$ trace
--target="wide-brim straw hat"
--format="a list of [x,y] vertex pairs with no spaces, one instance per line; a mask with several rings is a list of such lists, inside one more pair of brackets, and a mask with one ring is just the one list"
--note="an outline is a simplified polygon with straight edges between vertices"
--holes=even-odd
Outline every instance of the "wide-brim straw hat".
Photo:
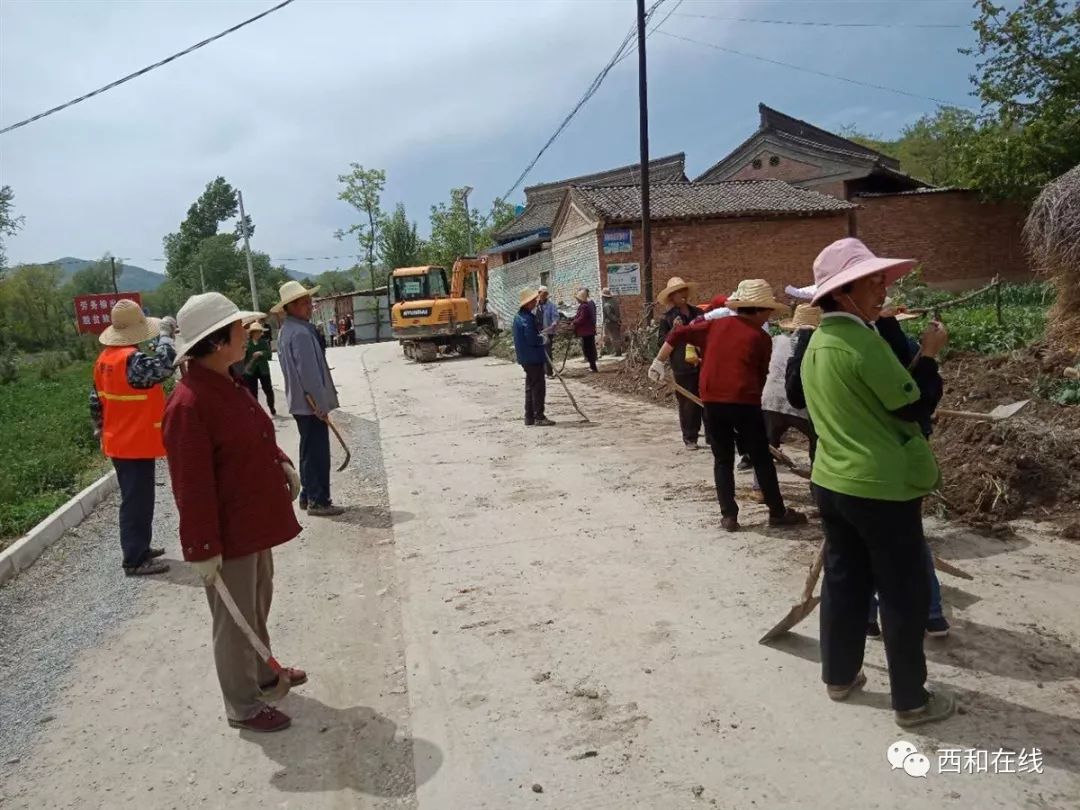
[[601,288],[601,298],[609,298],[613,297],[612,293],[608,287]]
[[131,346],[148,341],[157,336],[159,332],[160,319],[147,317],[137,303],[128,299],[120,299],[112,308],[110,316],[110,325],[99,336],[99,343],[108,346]]
[[305,288],[299,281],[291,280],[283,284],[279,289],[279,302],[271,307],[271,312],[279,313],[283,312],[286,305],[302,298],[312,296],[321,289],[318,285],[311,288]]
[[248,324],[246,328],[251,333],[259,332],[261,333],[266,331],[266,327],[259,320],[255,320]]
[[582,288],[574,293],[575,298],[580,302],[584,302],[587,300],[589,292],[588,288]]
[[803,328],[816,328],[821,324],[822,310],[818,307],[807,304],[799,304],[796,307],[792,318],[784,320],[779,323],[779,327],[783,330],[795,330]]
[[186,356],[193,346],[210,334],[221,328],[238,320],[247,325],[256,320],[267,317],[264,313],[240,310],[231,300],[216,291],[191,296],[179,311],[177,317],[178,325],[181,336],[176,347],[178,361]]
[[916,260],[876,257],[864,243],[854,238],[844,238],[834,242],[824,249],[815,259],[813,267],[816,290],[811,303],[817,304],[822,297],[854,281],[882,271],[885,276],[885,286],[889,286],[916,266]]
[[539,294],[537,290],[526,289],[521,292],[519,298],[520,306],[524,306],[530,302],[538,298]]
[[676,276],[669,279],[666,286],[657,296],[657,302],[665,306],[669,304],[670,295],[680,290],[684,290],[691,294],[696,290],[696,284],[684,281],[681,277]]
[[789,306],[776,300],[771,286],[765,279],[745,279],[740,281],[735,291],[728,297],[726,305],[729,309],[736,310],[742,308],[770,309],[776,311],[790,312]]

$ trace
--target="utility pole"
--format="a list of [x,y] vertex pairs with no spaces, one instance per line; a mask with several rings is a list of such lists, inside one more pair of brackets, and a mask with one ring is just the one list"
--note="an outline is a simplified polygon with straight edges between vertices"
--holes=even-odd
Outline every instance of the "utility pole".
[[249,278],[253,312],[259,310],[257,290],[250,251],[249,238],[243,201],[242,194],[238,189],[237,193],[240,215],[241,228],[244,244],[247,267]]
[[202,293],[206,293],[206,288],[204,272],[202,262],[199,265],[201,288]]
[[114,294],[118,294],[116,263],[115,257],[110,257],[112,276],[112,285],[114,289]]
[[642,265],[641,269],[643,273],[646,322],[651,322],[653,311],[653,288],[649,169],[647,81],[646,44],[646,21],[644,0],[637,0],[638,79],[639,99],[641,205],[642,215]]

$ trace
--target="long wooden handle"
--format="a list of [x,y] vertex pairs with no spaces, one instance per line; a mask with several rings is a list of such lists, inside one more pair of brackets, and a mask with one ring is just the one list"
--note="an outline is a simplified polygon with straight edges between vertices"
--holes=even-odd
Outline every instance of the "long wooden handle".
[[235,623],[258,654],[276,674],[280,674],[282,668],[270,651],[250,626],[243,616],[219,574],[214,580],[213,585],[219,597]]
[[826,541],[823,539],[820,545],[816,556],[810,568],[804,587],[802,595],[802,601],[805,602],[811,598],[818,579],[821,573],[823,566]]
[[969,411],[945,409],[939,409],[935,412],[940,416],[986,420],[992,420],[994,417],[987,413],[973,412]]
[[673,380],[671,380],[671,384],[674,390],[678,393],[698,406],[703,408],[703,403],[701,399]]

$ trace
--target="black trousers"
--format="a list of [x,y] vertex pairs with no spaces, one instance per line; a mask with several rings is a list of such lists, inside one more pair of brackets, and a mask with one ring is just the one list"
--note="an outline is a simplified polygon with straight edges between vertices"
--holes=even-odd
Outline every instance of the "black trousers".
[[767,410],[763,412],[765,421],[766,431],[769,444],[773,447],[779,447],[784,435],[788,429],[793,429],[801,433],[809,440],[809,455],[812,463],[816,453],[817,437],[808,419],[790,414]]
[[[697,443],[702,425],[703,417],[702,408],[689,399],[676,392],[680,425],[684,442]],[[695,372],[691,374],[680,374],[674,375],[675,382],[696,396],[699,394],[699,374]]]
[[737,517],[739,510],[735,497],[735,482],[734,469],[736,440],[741,438],[742,446],[749,455],[771,516],[778,517],[785,513],[786,508],[779,486],[775,465],[770,453],[761,407],[755,405],[705,402],[704,415],[714,457],[714,479],[722,516]]
[[920,499],[898,502],[859,498],[815,486],[815,492],[826,540],[820,621],[820,640],[823,680],[827,685],[849,685],[862,667],[866,640],[867,604],[876,586],[880,602],[881,622],[894,710],[903,711],[922,707],[929,697],[924,687],[927,673],[923,642],[929,611],[930,585],[925,556]]
[[259,376],[244,374],[244,380],[256,401],[258,400],[258,390],[260,383],[265,396],[270,413],[275,413],[275,402],[270,373],[266,373]]
[[123,555],[122,564],[125,568],[138,566],[146,561],[151,543],[155,501],[155,459],[124,459],[112,458],[112,463],[116,472],[121,496],[119,512],[120,541]]
[[581,341],[583,354],[589,364],[591,371],[597,371],[597,352],[595,335],[581,336]]
[[311,506],[327,506],[331,503],[330,482],[330,445],[328,424],[314,415],[294,415],[300,436],[300,455],[298,472],[301,479],[301,499],[307,500]]
[[533,424],[535,421],[545,419],[546,380],[545,375],[545,363],[539,364],[522,364],[526,376],[525,383],[525,425]]

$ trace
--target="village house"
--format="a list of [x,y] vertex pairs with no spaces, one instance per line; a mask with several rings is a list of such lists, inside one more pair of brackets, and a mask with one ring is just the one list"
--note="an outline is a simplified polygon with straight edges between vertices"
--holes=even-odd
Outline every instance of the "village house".
[[[981,285],[996,275],[1011,281],[1031,278],[1020,236],[1026,209],[1018,204],[985,202],[976,190],[935,187],[905,173],[896,159],[761,104],[758,131],[692,182],[687,182],[683,153],[650,162],[654,290],[674,274],[699,283],[702,297],[730,292],[742,277],[766,278],[775,288],[812,283],[812,259],[829,242],[845,236],[857,236],[879,254],[918,258],[924,281],[945,289],[964,289]],[[491,269],[489,299],[493,308],[505,317],[516,311],[519,290],[545,283],[557,303],[572,304],[576,289],[610,287],[623,303],[624,321],[632,324],[643,311],[644,282],[640,277],[640,188],[637,164],[596,174],[528,188],[523,212],[497,236],[499,243],[487,251]]]

